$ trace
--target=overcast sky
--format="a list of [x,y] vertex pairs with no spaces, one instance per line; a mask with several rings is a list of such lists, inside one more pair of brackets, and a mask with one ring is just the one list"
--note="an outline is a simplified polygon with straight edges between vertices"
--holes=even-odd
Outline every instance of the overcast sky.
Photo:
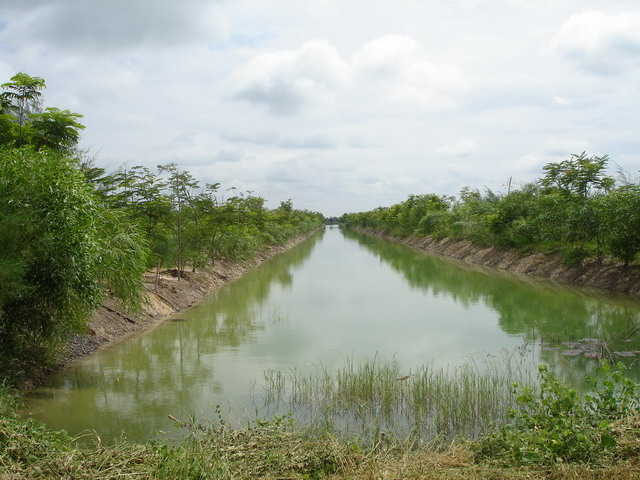
[[517,185],[541,177],[544,164],[569,158],[571,153],[610,154],[613,173],[617,166],[635,175],[640,168],[640,6],[637,0],[129,0],[2,0],[0,7],[0,84],[19,71],[46,79],[45,105],[82,113],[86,127],[80,144],[97,155],[97,164],[112,170],[124,164],[149,166],[174,162],[204,183],[220,182],[265,197],[271,209],[290,197],[295,207],[336,215],[402,202],[411,193],[456,194],[464,185],[504,192],[510,176]]

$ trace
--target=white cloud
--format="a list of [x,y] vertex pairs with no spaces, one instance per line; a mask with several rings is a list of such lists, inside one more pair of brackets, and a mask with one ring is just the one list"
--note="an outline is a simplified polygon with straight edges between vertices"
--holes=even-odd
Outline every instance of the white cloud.
[[435,151],[436,154],[439,154],[455,156],[464,156],[469,154],[476,150],[477,146],[474,141],[468,140],[463,140],[453,144],[439,146]]
[[245,154],[241,151],[236,149],[223,149],[216,153],[213,157],[213,162],[228,162],[233,163],[238,162],[245,158]]
[[335,47],[324,39],[306,43],[300,49],[275,51],[259,54],[234,71],[229,81],[233,98],[267,106],[270,112],[276,115],[298,114],[306,105],[330,102],[338,98],[340,107],[356,103],[376,101],[388,104],[398,104],[431,108],[451,107],[457,105],[462,95],[470,89],[470,82],[458,69],[451,65],[434,63],[418,55],[418,41],[408,36],[400,35],[386,35],[368,42],[347,61],[340,56]]
[[278,115],[285,115],[298,112],[307,104],[318,100],[320,96],[324,100],[335,89],[349,81],[350,73],[349,67],[340,57],[337,51],[328,41],[317,40],[305,43],[301,48],[296,50],[276,51],[259,54],[234,71],[230,80],[232,94],[234,98],[267,106],[272,113]]
[[557,137],[549,140],[547,144],[550,153],[564,155],[568,157],[571,154],[578,154],[584,151],[589,151],[591,147],[589,141],[583,138],[569,137]]
[[418,44],[416,40],[409,36],[403,35],[385,35],[385,36],[375,39],[365,44],[360,51],[355,54],[353,58],[353,66],[362,73],[366,73],[382,77],[395,77],[401,74],[415,64],[416,53]]
[[338,142],[328,135],[318,133],[296,137],[289,135],[285,137],[274,132],[262,132],[251,134],[233,132],[221,134],[221,138],[231,142],[244,143],[259,145],[268,145],[285,148],[298,149],[329,149],[338,147]]
[[581,68],[591,72],[604,74],[622,71],[626,68],[636,68],[640,63],[640,11],[630,11],[613,14],[608,14],[601,11],[592,10],[572,15],[563,25],[551,41],[551,48],[564,58],[572,62]]
[[354,56],[352,61],[359,83],[364,84],[364,91],[369,93],[375,91],[375,95],[392,101],[421,107],[434,108],[451,107],[458,104],[462,95],[471,89],[471,82],[461,71],[452,65],[435,63],[420,55],[419,44],[414,38],[404,35],[386,35],[368,42]]
[[122,113],[116,114],[114,120],[119,123],[126,127],[133,128],[145,128],[156,124],[155,120],[153,116],[145,113],[124,112]]
[[561,106],[568,106],[572,104],[571,100],[565,97],[558,95],[554,95],[552,98],[554,104]]
[[[499,189],[510,176],[522,183],[541,177],[543,164],[568,158],[571,153],[610,154],[613,163],[631,172],[640,169],[637,116],[640,109],[637,0],[608,2],[569,0],[548,5],[533,2],[453,0],[449,2],[404,0],[327,0],[308,2],[289,0],[186,0],[178,3],[165,0],[0,0],[0,84],[20,70],[46,79],[45,105],[71,109],[85,116],[81,147],[94,150],[101,165],[112,170],[124,162],[149,166],[175,161],[204,183],[222,182],[224,188],[251,189],[274,204],[291,197],[295,205],[334,214],[368,209],[404,200],[409,193],[455,194],[464,185]],[[608,74],[585,75],[585,71]]]

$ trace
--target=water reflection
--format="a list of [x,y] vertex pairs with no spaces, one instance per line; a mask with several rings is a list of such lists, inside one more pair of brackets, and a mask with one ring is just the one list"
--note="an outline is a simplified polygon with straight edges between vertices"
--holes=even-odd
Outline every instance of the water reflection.
[[604,354],[629,365],[633,376],[640,379],[634,353],[640,353],[640,337],[637,333],[640,326],[640,301],[630,296],[614,294],[598,290],[556,284],[544,279],[539,279],[466,263],[433,255],[429,255],[352,231],[344,231],[345,237],[363,246],[405,277],[411,287],[436,296],[447,296],[466,306],[481,303],[496,311],[498,325],[506,334],[520,336],[525,343],[536,344],[540,351],[540,359],[562,371],[576,382],[580,382],[597,367],[597,362],[582,355],[573,355],[569,343],[584,340],[583,344],[598,340],[603,342]]

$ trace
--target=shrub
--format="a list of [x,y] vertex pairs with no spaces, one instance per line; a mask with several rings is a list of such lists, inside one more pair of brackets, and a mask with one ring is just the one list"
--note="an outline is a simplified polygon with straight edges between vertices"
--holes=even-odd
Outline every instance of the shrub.
[[543,365],[539,367],[540,388],[537,393],[531,388],[520,388],[516,383],[515,388],[517,408],[510,411],[508,423],[498,431],[482,437],[475,446],[477,457],[482,460],[491,459],[507,463],[552,465],[557,462],[597,463],[616,453],[617,443],[612,427],[612,422],[637,414],[640,386],[624,376],[619,365],[615,370],[603,363],[600,370],[600,380],[592,379],[593,393],[582,396],[562,382]]

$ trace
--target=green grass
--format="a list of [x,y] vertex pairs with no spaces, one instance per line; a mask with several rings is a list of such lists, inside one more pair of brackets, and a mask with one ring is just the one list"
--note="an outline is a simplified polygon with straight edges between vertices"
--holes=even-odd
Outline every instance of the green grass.
[[474,438],[504,423],[510,410],[516,404],[512,386],[515,382],[533,386],[535,382],[524,358],[515,355],[484,361],[470,361],[456,368],[440,368],[428,363],[410,371],[403,370],[398,361],[375,358],[356,363],[349,358],[338,371],[332,372],[321,366],[311,372],[268,370],[264,373],[265,405],[275,411],[291,411],[303,423],[342,437],[360,436],[373,441],[381,436],[403,438],[410,437],[421,443],[448,443],[456,438]]

